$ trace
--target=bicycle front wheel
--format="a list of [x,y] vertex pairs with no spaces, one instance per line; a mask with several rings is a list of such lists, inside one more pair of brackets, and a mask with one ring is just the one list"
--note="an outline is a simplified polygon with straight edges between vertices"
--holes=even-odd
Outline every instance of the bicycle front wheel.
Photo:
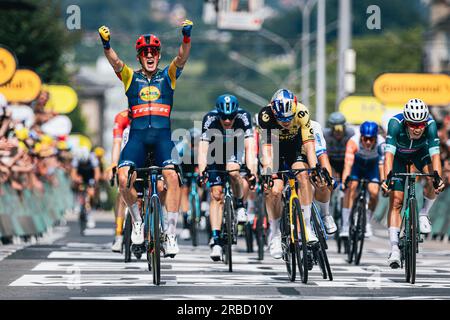
[[417,229],[417,203],[416,199],[411,199],[409,203],[410,212],[409,216],[410,222],[410,236],[409,257],[410,261],[409,265],[410,277],[410,283],[413,284],[415,283],[416,273],[416,254],[418,250],[418,237],[419,237]]
[[160,266],[161,234],[160,215],[161,209],[160,202],[158,197],[152,197],[151,202],[151,214],[147,216],[150,216],[153,223],[148,225],[152,226],[151,231],[151,241],[153,245],[153,249],[151,253],[152,266],[153,274],[153,282],[156,286],[160,284],[160,274],[161,276]]
[[285,262],[289,280],[292,282],[295,281],[296,275],[296,257],[295,242],[292,241],[291,234],[291,226],[289,214],[289,209],[288,202],[285,202],[283,213],[280,226],[282,238],[282,251],[283,259]]
[[355,265],[359,265],[362,254],[365,236],[366,220],[366,213],[365,206],[361,203],[358,209],[358,218],[356,231],[355,252]]
[[265,206],[264,199],[260,197],[261,202],[257,205],[257,210],[258,210],[256,219],[256,226],[255,230],[258,249],[258,260],[263,260],[264,258],[264,247],[265,243],[264,228],[264,222],[265,212],[264,210]]
[[196,199],[194,196],[190,196],[190,202],[191,222],[191,232],[192,244],[195,248],[198,244],[198,230],[197,225],[198,227],[197,208]]
[[126,212],[125,227],[124,225],[123,236],[124,256],[124,262],[130,262],[131,260],[131,246],[132,244],[131,239],[132,227],[131,214],[128,212]]
[[[294,198],[292,205],[292,216],[294,231],[295,247],[297,263],[300,275],[302,282],[306,284],[308,280],[308,266],[310,262],[308,255],[308,248],[307,244],[305,223],[298,198]],[[300,237],[298,236],[300,232]]]
[[232,200],[230,197],[226,197],[225,202],[225,212],[224,212],[226,220],[226,234],[227,238],[225,254],[226,254],[226,264],[227,262],[229,268],[229,272],[232,272],[232,254],[233,232],[233,225],[232,214],[233,216]]

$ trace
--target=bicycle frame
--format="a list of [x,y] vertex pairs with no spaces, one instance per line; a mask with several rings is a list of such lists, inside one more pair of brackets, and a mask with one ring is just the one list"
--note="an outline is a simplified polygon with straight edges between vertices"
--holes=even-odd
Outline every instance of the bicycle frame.
[[[285,186],[283,192],[286,198],[289,198],[289,219],[291,227],[290,229],[290,233],[291,241],[293,242],[295,241],[294,234],[294,228],[292,227],[294,222],[293,219],[293,211],[292,213],[293,207],[293,203],[294,199],[299,199],[296,189],[296,181],[295,176],[290,175],[287,179],[287,183],[285,183]],[[308,240],[309,238],[307,232],[306,233],[306,239]],[[304,218],[302,214],[302,219],[305,219]],[[298,225],[298,230],[300,229]]]
[[[327,240],[329,239],[324,225],[323,220],[320,214],[317,214],[318,219],[320,223],[320,227],[324,236],[325,240]],[[311,213],[314,214],[314,212],[321,212],[313,200],[312,206],[316,207],[314,211],[312,209]]]

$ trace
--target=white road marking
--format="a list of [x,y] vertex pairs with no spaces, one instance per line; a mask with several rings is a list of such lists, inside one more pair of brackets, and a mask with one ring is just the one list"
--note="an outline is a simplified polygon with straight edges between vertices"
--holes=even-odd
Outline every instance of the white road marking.
[[111,228],[96,228],[92,229],[85,229],[84,234],[84,236],[114,236],[115,232],[116,231]]

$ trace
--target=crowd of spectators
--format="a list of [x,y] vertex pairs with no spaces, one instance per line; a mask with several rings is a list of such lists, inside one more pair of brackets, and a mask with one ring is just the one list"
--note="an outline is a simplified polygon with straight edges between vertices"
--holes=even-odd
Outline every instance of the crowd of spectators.
[[32,189],[38,192],[44,193],[44,183],[47,182],[56,187],[57,181],[55,174],[57,168],[61,168],[68,174],[70,171],[70,165],[72,156],[65,136],[53,137],[44,133],[41,126],[51,119],[57,114],[46,110],[44,107],[49,98],[49,92],[42,90],[37,99],[30,104],[34,114],[34,123],[27,128],[26,121],[14,119],[12,110],[13,106],[9,106],[4,96],[0,95],[0,197],[3,193],[4,185],[8,184],[20,194],[26,189]]

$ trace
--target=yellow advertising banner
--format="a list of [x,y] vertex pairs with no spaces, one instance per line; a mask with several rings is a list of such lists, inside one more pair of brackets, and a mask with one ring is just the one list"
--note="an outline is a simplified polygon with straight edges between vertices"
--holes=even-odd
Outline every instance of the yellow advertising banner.
[[386,106],[381,103],[377,98],[368,96],[349,96],[341,101],[339,105],[339,111],[343,113],[349,123],[354,124],[360,124],[366,121],[373,121],[381,125],[383,121],[383,115],[390,110],[402,109],[401,105],[392,105]]
[[16,71],[17,65],[17,60],[14,54],[5,48],[0,46],[0,85],[2,85],[10,81]]
[[68,114],[74,110],[78,103],[78,98],[77,94],[74,89],[68,86],[62,85],[43,85],[43,89],[49,91],[49,100],[45,107],[46,110],[55,112],[61,114]]
[[40,78],[34,71],[26,69],[18,69],[15,73],[11,81],[4,85],[0,86],[0,91],[6,98],[8,102],[19,103],[17,102],[28,103],[36,99],[40,92],[42,83]]
[[374,94],[382,103],[389,104],[397,104],[404,105],[409,99],[416,98],[422,99],[427,105],[446,105],[450,104],[450,76],[443,74],[437,74],[389,73],[380,75],[374,82],[373,87]]

